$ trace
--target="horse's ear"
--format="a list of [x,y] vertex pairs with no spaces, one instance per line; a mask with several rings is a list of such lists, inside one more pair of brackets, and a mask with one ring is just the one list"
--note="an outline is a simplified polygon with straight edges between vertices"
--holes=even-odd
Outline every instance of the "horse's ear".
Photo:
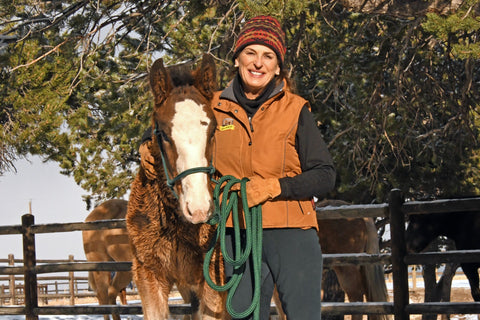
[[165,67],[163,63],[163,59],[160,58],[155,61],[150,71],[150,85],[154,96],[155,102],[155,106],[160,106],[169,94],[173,87],[172,82],[170,76]]
[[213,57],[209,54],[204,54],[202,60],[201,66],[196,70],[195,81],[195,86],[203,95],[209,99],[211,99],[217,87],[216,80],[216,66]]

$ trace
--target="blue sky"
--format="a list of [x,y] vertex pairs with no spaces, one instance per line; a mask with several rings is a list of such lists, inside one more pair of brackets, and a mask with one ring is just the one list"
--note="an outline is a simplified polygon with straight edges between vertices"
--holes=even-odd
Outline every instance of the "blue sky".
[[[19,225],[23,214],[29,213],[30,202],[36,224],[76,222],[84,221],[89,212],[81,196],[87,193],[76,184],[73,178],[60,174],[60,169],[57,164],[53,162],[43,163],[40,157],[29,157],[28,160],[21,160],[16,162],[17,173],[9,172],[0,177],[0,225]],[[36,242],[37,259],[67,259],[69,255],[74,255],[74,259],[85,259],[80,231],[66,233],[48,234],[37,234]],[[5,259],[11,253],[17,258],[23,258],[21,235],[0,235],[0,258]]]

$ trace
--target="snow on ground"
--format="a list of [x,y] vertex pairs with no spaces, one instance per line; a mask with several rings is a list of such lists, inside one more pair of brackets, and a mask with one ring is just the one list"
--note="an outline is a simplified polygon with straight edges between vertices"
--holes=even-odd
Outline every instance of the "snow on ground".
[[[43,315],[45,316],[39,316],[39,320],[104,320],[103,315],[53,315],[49,316]],[[452,315],[450,319],[453,320],[480,320],[479,315],[475,314],[466,314],[464,315]],[[1,315],[0,320],[25,320],[25,315]],[[468,280],[453,280],[452,287],[458,287],[469,288]],[[143,315],[121,315],[121,320],[143,320]],[[394,284],[390,281],[387,281],[387,288],[391,290]],[[423,288],[423,281],[418,281],[416,285],[419,288]],[[129,301],[129,303],[140,303],[140,301]],[[412,285],[410,281],[410,288]]]
[[[469,288],[469,283],[467,279],[458,279],[460,280],[454,279],[452,282],[452,287],[457,288]],[[418,288],[424,288],[424,284],[423,280],[418,281],[417,279],[416,286]],[[393,283],[392,281],[388,281],[386,283],[388,291],[393,289]],[[412,288],[412,283],[413,282],[409,281],[409,287]]]

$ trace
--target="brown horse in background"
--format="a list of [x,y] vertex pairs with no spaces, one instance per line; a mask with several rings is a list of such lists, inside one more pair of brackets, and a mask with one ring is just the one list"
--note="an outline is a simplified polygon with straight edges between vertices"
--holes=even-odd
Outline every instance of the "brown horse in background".
[[[377,231],[373,218],[322,219],[317,212],[317,219],[319,227],[318,235],[323,254],[358,253],[367,253],[376,254],[380,253]],[[383,265],[377,264],[368,264],[366,265],[345,265],[331,267],[335,272],[339,283],[341,287],[345,292],[350,302],[364,302],[364,298],[367,302],[377,302],[388,301],[388,294],[385,281]],[[349,203],[341,200],[325,200],[317,204],[318,207],[349,205]],[[389,319],[388,315],[372,315],[368,318],[380,320]],[[280,315],[279,319],[286,319],[286,318],[281,308],[276,307]],[[361,320],[363,315],[352,315],[352,320]],[[277,306],[280,306],[280,301],[275,294],[274,299]]]
[[[102,230],[86,230],[82,232],[84,249],[87,260],[91,262],[126,261],[132,261],[132,253],[126,229],[106,229]],[[122,271],[116,272],[112,279],[110,271],[89,271],[89,285],[96,293],[100,305],[115,305],[117,296],[119,296],[122,304],[126,304],[125,288],[132,280],[132,275],[130,271]],[[124,219],[127,211],[127,200],[113,199],[106,201],[94,209],[86,218],[84,222],[115,219]],[[117,314],[112,314],[113,320],[119,320],[120,316]],[[103,317],[108,320],[110,316],[106,315]]]
[[[323,253],[327,254],[350,253],[361,253],[380,254],[379,241],[377,231],[373,218],[321,219],[317,213],[317,219],[319,227],[318,234]],[[338,281],[341,287],[345,292],[350,302],[363,302],[364,300],[368,302],[379,302],[388,301],[388,294],[386,286],[383,264],[374,264],[358,265],[348,264],[350,265],[334,266],[332,268],[337,276]],[[316,205],[318,207],[350,205],[350,203],[339,200],[325,200]],[[369,319],[384,319],[389,318],[385,315],[370,315]],[[363,315],[352,315],[352,320],[361,320]]]
[[[213,213],[212,188],[210,180],[213,167],[209,167],[213,150],[211,144],[216,124],[210,104],[215,89],[216,77],[215,65],[211,55],[204,55],[201,66],[192,72],[183,68],[165,68],[161,59],[157,60],[153,65],[150,72],[150,83],[155,102],[152,118],[153,140],[149,146],[150,152],[154,158],[156,178],[150,181],[142,166],[132,184],[126,221],[134,255],[132,271],[142,302],[144,316],[146,320],[161,320],[169,317],[168,296],[175,283],[186,304],[191,302],[194,319],[227,319],[224,303],[225,295],[210,289],[203,276],[203,260],[214,231],[214,227],[205,223]],[[218,253],[210,266],[210,275],[216,283],[223,283],[223,263]]]

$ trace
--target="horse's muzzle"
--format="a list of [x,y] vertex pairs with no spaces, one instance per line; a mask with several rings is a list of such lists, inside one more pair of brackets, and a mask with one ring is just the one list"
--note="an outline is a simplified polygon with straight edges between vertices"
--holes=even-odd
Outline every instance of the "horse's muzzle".
[[188,212],[185,216],[186,219],[193,224],[205,223],[206,222],[210,219],[211,213],[211,211],[206,212],[204,211],[198,210],[190,214]]
[[185,220],[193,224],[205,223],[211,218],[213,211],[213,201],[209,200],[203,203],[195,202],[194,203],[186,201],[187,202],[180,202],[183,216],[184,216]]

